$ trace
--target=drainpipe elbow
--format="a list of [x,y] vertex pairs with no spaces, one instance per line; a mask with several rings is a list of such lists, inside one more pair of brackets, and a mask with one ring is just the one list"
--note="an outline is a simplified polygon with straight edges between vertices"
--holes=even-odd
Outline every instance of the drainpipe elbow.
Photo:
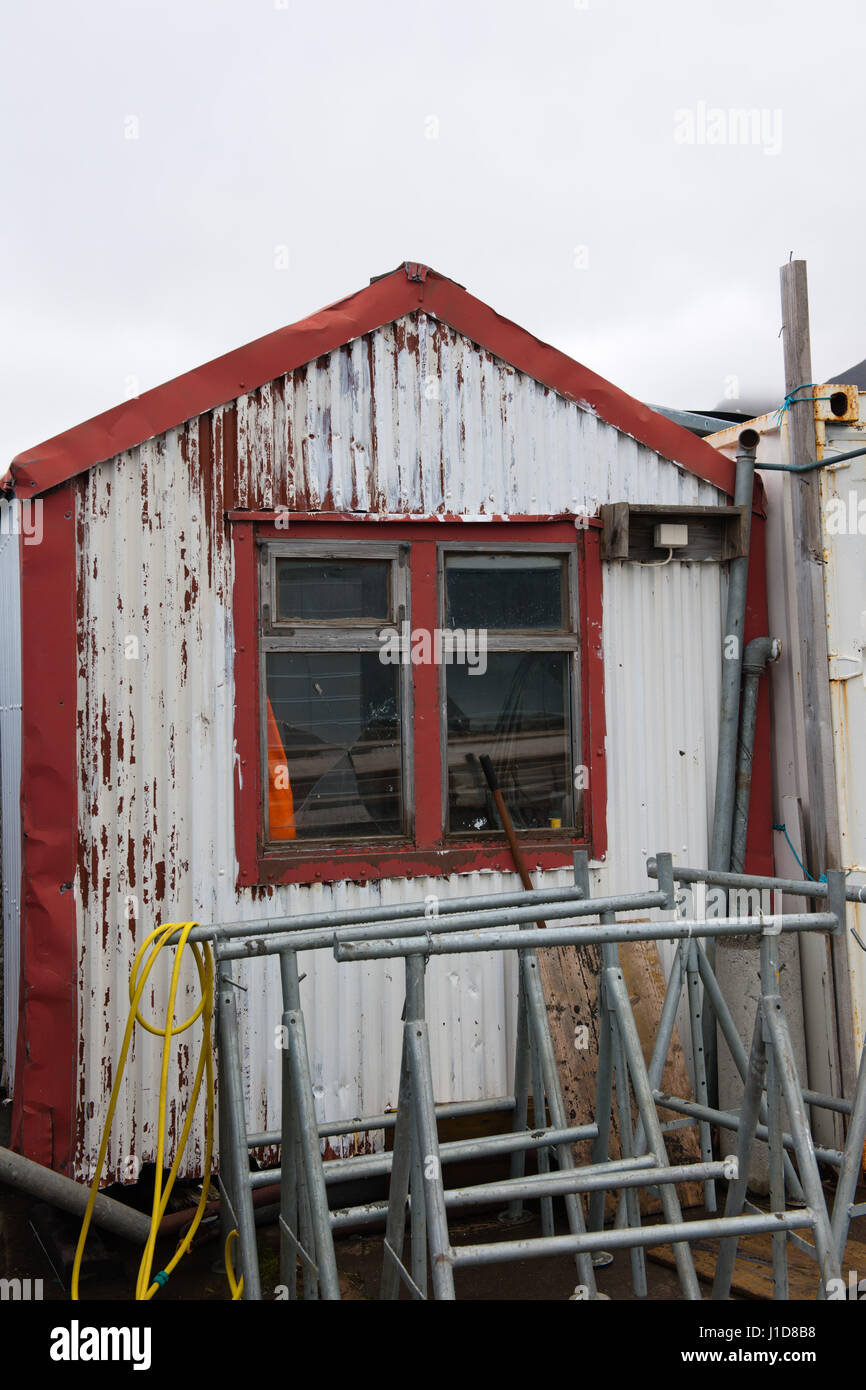
[[769,663],[777,661],[782,653],[782,644],[779,639],[764,637],[754,639],[746,645],[743,658],[743,672],[745,676],[751,676],[760,677]]

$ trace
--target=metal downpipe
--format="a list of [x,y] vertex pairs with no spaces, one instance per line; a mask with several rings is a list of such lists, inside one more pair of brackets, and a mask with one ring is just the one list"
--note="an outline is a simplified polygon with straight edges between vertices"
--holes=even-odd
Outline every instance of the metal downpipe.
[[[732,560],[730,564],[725,630],[722,641],[722,668],[719,736],[713,826],[709,865],[713,871],[727,871],[730,867],[735,795],[740,696],[754,482],[759,433],[752,429],[745,429],[740,433],[736,467],[734,506],[745,508],[745,554]],[[718,1097],[718,1069],[715,1013],[710,1002],[706,1000],[702,1023],[708,1094],[711,1104],[716,1104]],[[710,965],[715,968],[715,945],[708,941],[707,956]]]
[[778,661],[783,647],[777,638],[755,638],[746,646],[743,659],[743,676],[742,705],[736,775],[736,784],[730,869],[737,874],[744,872],[758,699],[760,680],[769,663]]

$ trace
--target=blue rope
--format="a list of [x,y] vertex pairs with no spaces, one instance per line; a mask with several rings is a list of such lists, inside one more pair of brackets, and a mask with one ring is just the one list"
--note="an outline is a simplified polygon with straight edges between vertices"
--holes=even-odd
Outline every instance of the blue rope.
[[[784,833],[785,838],[790,849],[797,863],[808,880],[815,882],[815,880],[799,856],[788,834],[786,824],[773,824],[773,830]],[[826,876],[822,875],[820,880],[817,881],[826,882]]]
[[819,383],[805,383],[795,388],[786,395],[780,407],[776,412],[774,417],[776,424],[780,424],[783,416],[793,404],[803,401],[829,401],[832,397],[801,397],[797,394],[803,390],[814,389]]
[[[803,872],[807,879],[813,882],[827,883],[827,875],[824,873],[816,880],[803,863],[792,843],[785,824],[774,824],[772,829],[783,833],[790,849],[797,863]],[[850,869],[845,872],[846,878],[854,871]]]

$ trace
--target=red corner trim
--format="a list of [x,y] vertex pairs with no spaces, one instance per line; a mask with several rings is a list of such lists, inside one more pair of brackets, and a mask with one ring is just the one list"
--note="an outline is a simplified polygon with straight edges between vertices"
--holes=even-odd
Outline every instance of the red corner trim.
[[77,859],[76,728],[77,687],[75,503],[71,484],[42,498],[43,534],[40,545],[22,545],[22,789],[23,846],[20,995],[12,1128],[13,1146],[35,1161],[69,1173],[74,1129],[77,1047],[77,944],[74,885]]

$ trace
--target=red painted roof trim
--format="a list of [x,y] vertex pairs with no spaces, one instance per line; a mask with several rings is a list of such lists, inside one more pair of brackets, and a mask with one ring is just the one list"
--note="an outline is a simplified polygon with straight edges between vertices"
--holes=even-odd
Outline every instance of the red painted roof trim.
[[736,465],[701,439],[647,407],[579,363],[504,318],[456,283],[430,269],[422,279],[416,263],[407,263],[359,292],[297,323],[274,332],[153,389],[16,456],[1,484],[13,483],[19,496],[42,493],[93,466],[260,386],[413,311],[423,310],[500,358],[568,398],[587,406],[606,422],[732,496]]

